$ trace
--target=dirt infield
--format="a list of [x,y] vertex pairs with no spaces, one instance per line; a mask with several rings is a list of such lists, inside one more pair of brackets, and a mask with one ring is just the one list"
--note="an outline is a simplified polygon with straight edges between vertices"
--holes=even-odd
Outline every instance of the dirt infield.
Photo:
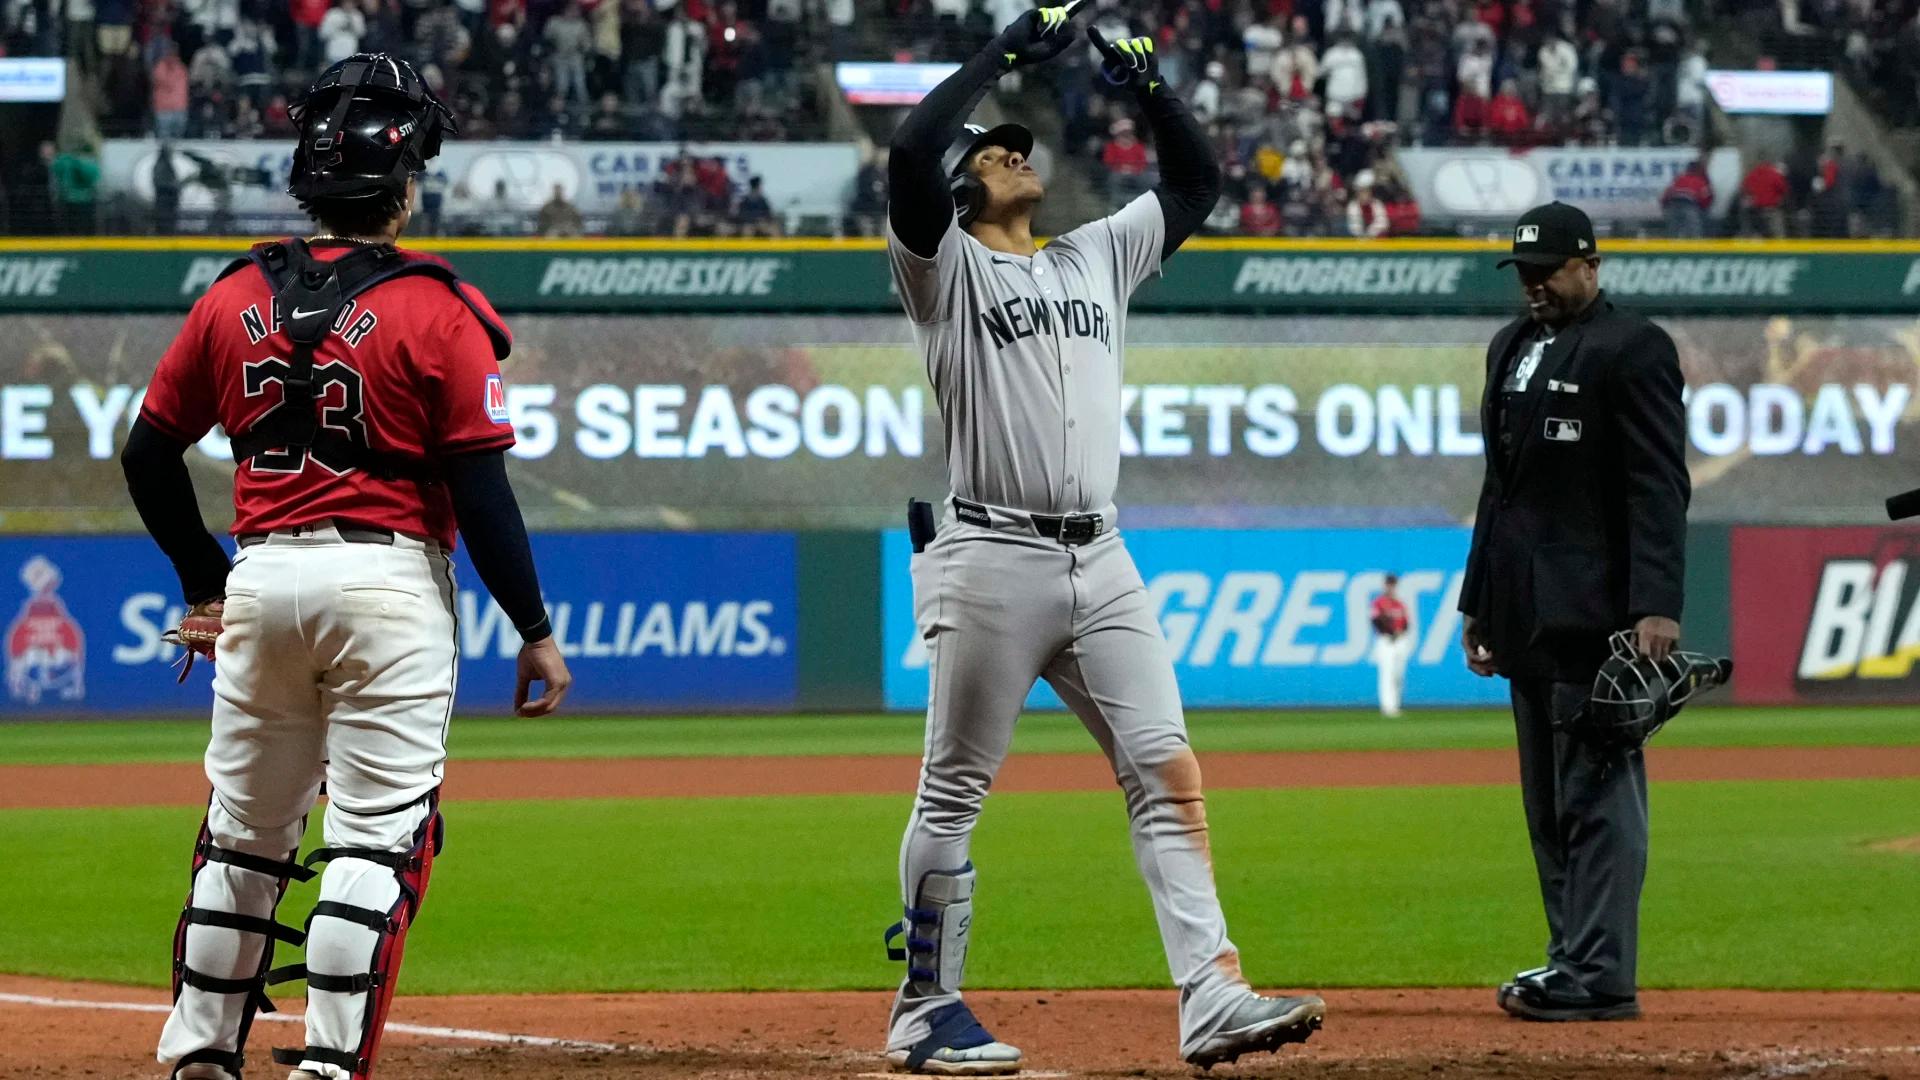
[[[453,761],[448,765],[446,795],[453,800],[756,796],[761,795],[908,794],[913,790],[920,759],[906,756],[817,756],[799,757],[647,758],[487,761]],[[1384,787],[1517,783],[1517,762],[1513,750],[1470,750],[1202,753],[1207,788]],[[1920,746],[1878,747],[1661,748],[1649,756],[1650,775],[1658,781],[1920,778]],[[0,766],[0,808],[190,805],[204,802],[208,785],[198,763]],[[1013,755],[995,781],[996,792],[1109,790],[1114,783],[1109,764],[1096,754]]]
[[[1508,1019],[1493,1007],[1491,990],[1328,990],[1328,1026],[1304,1046],[1214,1070],[1214,1076],[1394,1079],[1442,1075],[1541,1078],[1715,1077],[1748,1080],[1808,1076],[1829,1080],[1920,1077],[1920,994],[1649,992],[1644,1021],[1597,1025],[1536,1025]],[[882,993],[715,993],[566,996],[403,998],[394,1006],[394,1024],[464,1031],[390,1034],[379,1080],[445,1080],[495,1076],[527,1080],[666,1080],[670,1078],[798,1080],[884,1072],[876,1048],[890,998]],[[150,1058],[167,996],[152,991],[0,976],[0,1078],[161,1080],[165,1072]],[[998,1034],[1027,1050],[1030,1078],[1078,1076],[1168,1078],[1195,1075],[1176,1059],[1172,991],[978,992],[969,998]],[[253,1078],[284,1075],[263,1065],[268,1047],[298,1042],[297,1024],[260,1023],[250,1052]],[[498,1040],[513,1034],[578,1041],[570,1045],[514,1044]],[[81,1002],[109,1002],[153,1011],[104,1011]],[[72,1003],[78,1008],[22,1003],[21,995]]]

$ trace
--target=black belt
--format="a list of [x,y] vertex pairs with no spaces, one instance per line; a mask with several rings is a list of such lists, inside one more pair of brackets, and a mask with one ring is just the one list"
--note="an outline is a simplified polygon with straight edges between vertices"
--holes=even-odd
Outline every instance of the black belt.
[[[1104,532],[1104,521],[1100,514],[1051,515],[1034,513],[1026,515],[1031,521],[1036,532],[1044,538],[1056,540],[1063,545],[1080,546],[1091,542]],[[991,514],[987,507],[956,497],[952,499],[959,521],[991,528]]]
[[311,535],[315,530],[331,526],[337,531],[343,541],[353,543],[392,545],[396,536],[393,530],[349,525],[336,521],[329,521],[299,525],[275,530],[270,533],[258,533],[242,534],[237,537],[237,545],[243,549],[265,542],[270,535],[300,536]]

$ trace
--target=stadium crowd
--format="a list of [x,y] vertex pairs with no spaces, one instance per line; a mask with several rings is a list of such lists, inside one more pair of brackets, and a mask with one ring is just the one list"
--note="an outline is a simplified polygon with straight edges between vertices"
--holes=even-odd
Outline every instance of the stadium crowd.
[[819,134],[811,95],[800,92],[800,72],[851,33],[855,0],[733,0],[0,0],[0,46],[9,55],[67,55],[75,58],[96,95],[99,128],[108,135],[156,134],[160,139],[285,137],[291,133],[287,106],[323,67],[356,51],[386,51],[409,59],[453,108],[464,137],[662,140],[732,138],[773,141]]
[[[977,48],[1030,0],[879,0],[886,16],[863,41],[855,32],[856,0],[0,0],[0,45],[9,55],[70,55],[92,91],[98,130],[108,135],[232,139],[290,137],[289,104],[320,68],[354,51],[386,50],[411,59],[454,109],[464,138],[670,141],[817,139],[824,128],[807,81],[817,61],[886,48],[899,60],[950,60]],[[1397,153],[1401,146],[1698,146],[1705,131],[1705,60],[1695,27],[1701,17],[1753,14],[1733,0],[1538,0],[1128,0],[1100,0],[1093,22],[1109,36],[1152,34],[1163,74],[1209,128],[1226,169],[1228,187],[1207,228],[1222,234],[1375,237],[1421,232],[1421,212]],[[1760,161],[1747,170],[1729,213],[1718,215],[1704,169],[1680,177],[1662,198],[1667,230],[1678,235],[1845,235],[1886,231],[1894,195],[1865,158],[1833,150],[1810,166]],[[1116,205],[1153,184],[1156,164],[1129,101],[1100,80],[1091,47],[1032,73],[1059,107],[1063,149]],[[1826,47],[1920,111],[1920,23],[1861,0],[1754,0],[1774,15],[1760,39]],[[782,227],[754,180],[701,161],[665,172],[593,226],[617,235],[759,235]],[[97,149],[67,140],[24,159],[7,181],[15,232],[34,219],[73,232],[91,228],[100,174]],[[445,181],[430,177],[422,193],[423,227],[462,232],[534,231],[561,236],[586,224],[561,193],[536,212],[506,213],[503,193],[454,191],[467,216],[445,213]],[[843,230],[870,234],[885,204],[884,168],[870,160],[856,180]],[[155,176],[157,210],[165,211],[165,185],[191,182],[167,164]]]

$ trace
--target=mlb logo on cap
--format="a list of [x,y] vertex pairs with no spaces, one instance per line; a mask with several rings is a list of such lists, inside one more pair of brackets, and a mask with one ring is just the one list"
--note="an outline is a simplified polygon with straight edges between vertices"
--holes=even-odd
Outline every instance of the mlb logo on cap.
[[1515,243],[1534,243],[1538,241],[1540,228],[1536,225],[1524,225],[1517,228]]
[[505,397],[502,377],[498,374],[490,374],[486,376],[485,391],[485,410],[490,421],[497,424],[509,423],[509,415]]

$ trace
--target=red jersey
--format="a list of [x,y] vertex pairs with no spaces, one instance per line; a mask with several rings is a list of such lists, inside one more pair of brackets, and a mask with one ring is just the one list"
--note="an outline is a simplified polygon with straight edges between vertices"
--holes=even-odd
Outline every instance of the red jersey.
[[1406,607],[1397,598],[1383,594],[1374,599],[1371,608],[1371,620],[1377,628],[1385,625],[1387,636],[1396,637],[1408,631],[1409,619]]
[[[478,290],[462,282],[463,302],[442,279],[417,272],[380,282],[348,302],[314,355],[315,401],[322,425],[382,453],[416,460],[506,448],[514,444],[498,362],[509,348],[504,325]],[[146,390],[140,415],[173,438],[196,442],[218,423],[227,432],[244,432],[280,402],[279,380],[293,351],[291,339],[277,321],[271,286],[257,267],[247,266],[214,283],[194,306]],[[261,458],[236,463],[234,535],[259,533],[332,519],[436,540],[450,549],[456,529],[446,486],[424,485],[407,478],[383,479],[352,467],[337,469],[304,452],[278,461]],[[315,258],[334,259],[354,249],[346,245],[314,245]],[[500,331],[499,345],[482,322],[483,315]]]

